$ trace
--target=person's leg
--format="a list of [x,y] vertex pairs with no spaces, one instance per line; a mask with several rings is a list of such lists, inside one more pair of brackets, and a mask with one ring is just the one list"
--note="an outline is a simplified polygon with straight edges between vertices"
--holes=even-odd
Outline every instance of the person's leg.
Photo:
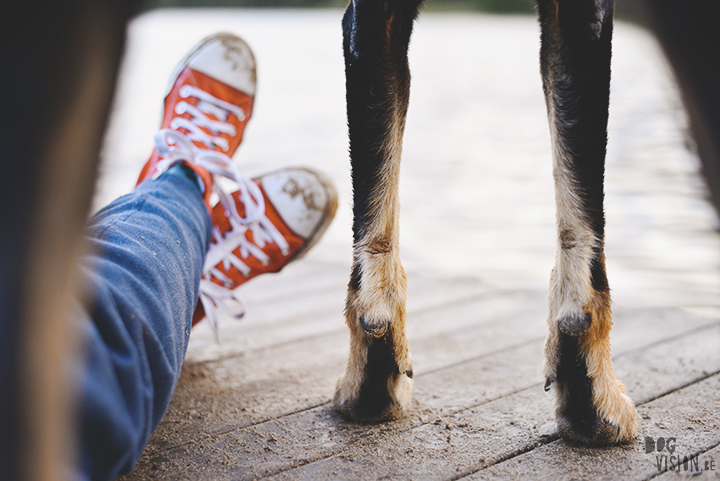
[[[142,170],[135,192],[112,203],[92,218],[89,234],[94,253],[84,260],[82,270],[94,302],[82,317],[89,351],[82,372],[83,399],[80,407],[81,477],[105,480],[132,469],[167,408],[178,379],[192,324],[206,317],[216,329],[218,308],[239,319],[245,310],[233,310],[235,301],[245,305],[233,290],[258,275],[277,271],[301,256],[320,238],[334,214],[338,199],[332,185],[322,174],[306,168],[285,168],[251,180],[241,175],[229,156],[238,148],[252,109],[256,66],[248,45],[232,34],[216,34],[201,41],[179,65],[167,96],[162,126],[155,138],[155,150]],[[222,176],[238,189],[231,193],[215,181]],[[217,195],[218,203],[211,207],[212,193]]]
[[83,326],[87,342],[87,363],[81,379],[83,391],[81,418],[81,471],[91,479],[108,479],[133,467],[168,406],[178,379],[188,340],[193,312],[197,303],[200,280],[212,224],[200,191],[188,178],[168,173],[153,181],[144,182],[131,194],[117,200],[94,216],[88,229],[93,253],[83,260],[82,269],[94,298]]

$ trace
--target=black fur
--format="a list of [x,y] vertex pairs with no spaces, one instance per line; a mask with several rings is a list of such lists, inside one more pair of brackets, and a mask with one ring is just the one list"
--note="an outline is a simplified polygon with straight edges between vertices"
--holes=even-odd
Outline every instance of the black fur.
[[359,265],[354,265],[352,270],[348,287],[350,292],[357,292],[360,288],[361,270]]
[[[606,149],[609,96],[612,23],[614,4],[613,0],[605,0],[602,21],[598,21],[598,8],[594,0],[538,0],[538,12],[542,28],[541,41],[541,70],[546,98],[553,97],[556,107],[556,120],[563,143],[571,154],[570,167],[580,187],[580,196],[589,224],[599,239],[603,238],[605,224],[603,206],[604,190],[603,186]],[[606,283],[598,270],[594,269],[594,284],[601,286]]]
[[353,232],[356,243],[362,238],[372,217],[370,202],[374,187],[380,183],[380,170],[389,157],[383,148],[391,127],[395,112],[399,112],[403,127],[409,99],[410,75],[407,58],[407,52],[414,19],[418,13],[421,2],[417,0],[408,1],[354,0],[349,3],[343,19],[344,50],[346,70],[346,93],[354,201],[354,215]]
[[599,417],[593,403],[592,383],[588,376],[586,360],[580,349],[579,338],[561,333],[560,338],[560,359],[557,367],[556,384],[560,394],[560,401],[557,408],[558,431],[562,438],[568,441],[591,445],[611,443],[616,438],[619,428],[608,423]]
[[353,408],[353,414],[356,419],[362,419],[368,422],[372,422],[385,418],[388,412],[398,409],[389,392],[388,383],[400,377],[399,368],[395,360],[394,347],[391,332],[381,338],[372,340],[367,350],[367,362],[365,368],[365,379],[361,386],[357,402]]
[[609,286],[605,269],[604,262],[603,263],[597,254],[591,261],[591,281],[593,289],[599,292],[609,292]]

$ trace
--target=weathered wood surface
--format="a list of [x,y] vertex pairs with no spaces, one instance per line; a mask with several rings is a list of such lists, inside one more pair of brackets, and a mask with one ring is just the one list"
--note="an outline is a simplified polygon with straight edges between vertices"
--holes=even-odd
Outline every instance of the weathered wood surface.
[[[416,372],[414,409],[407,418],[377,427],[347,423],[330,410],[329,400],[346,361],[349,340],[342,313],[350,262],[350,190],[338,11],[163,11],[141,17],[131,25],[126,62],[106,148],[97,206],[130,189],[150,146],[167,74],[182,55],[199,37],[225,29],[243,35],[257,52],[260,84],[257,108],[238,159],[249,175],[289,164],[308,164],[328,172],[340,189],[338,217],[319,245],[304,259],[276,275],[260,277],[240,290],[251,310],[241,323],[222,319],[219,344],[206,324],[193,330],[185,367],[169,410],[135,471],[121,479],[228,480],[264,478],[293,479],[580,479],[669,479],[679,474],[658,472],[655,453],[644,453],[643,437],[676,437],[677,452],[717,462],[720,437],[720,243],[716,218],[705,201],[695,158],[685,148],[679,98],[650,37],[632,26],[616,26],[607,177],[607,251],[616,312],[612,339],[615,367],[642,413],[640,435],[633,446],[590,449],[569,446],[557,439],[550,395],[543,392],[541,369],[546,309],[546,284],[554,253],[553,201],[548,134],[537,63],[538,32],[533,18],[466,15],[425,15],[418,24],[410,53],[414,81],[408,121],[402,181],[402,253],[409,276],[409,334]],[[718,473],[702,472],[701,480]]]
[[[155,475],[162,479],[250,479],[269,476],[291,479],[378,479],[387,476],[396,479],[449,479],[464,475],[517,477],[525,459],[537,455],[540,463],[553,463],[551,453],[562,453],[559,472],[546,469],[548,478],[576,475],[596,469],[600,453],[606,459],[596,474],[627,474],[634,478],[653,475],[653,456],[642,454],[639,441],[630,458],[626,447],[587,451],[591,461],[584,463],[573,458],[574,449],[556,439],[550,395],[543,392],[540,370],[544,332],[543,312],[544,296],[538,293],[499,290],[491,292],[479,284],[480,293],[452,303],[411,311],[411,340],[417,371],[414,410],[407,419],[381,426],[363,426],[347,423],[331,412],[328,401],[347,354],[347,337],[342,326],[325,333],[272,343],[215,360],[188,363],[169,412],[154,437],[140,466],[129,480]],[[716,404],[718,382],[702,387],[720,374],[720,320],[692,315],[682,309],[618,309],[613,336],[616,369],[634,400],[640,404],[642,436],[676,435],[688,449],[705,450],[720,438]],[[286,310],[286,320],[304,324],[308,317]],[[442,281],[418,280],[427,289],[442,290]],[[704,433],[698,437],[682,437],[690,427]],[[410,283],[420,298],[424,294],[411,274]],[[516,465],[501,461],[514,459],[523,452]],[[676,401],[684,410],[666,408]],[[306,265],[306,269],[323,272],[318,266]],[[702,426],[687,423],[692,415]],[[295,279],[277,279],[279,286]],[[273,335],[273,325],[264,334]],[[698,403],[704,407],[693,414]]]

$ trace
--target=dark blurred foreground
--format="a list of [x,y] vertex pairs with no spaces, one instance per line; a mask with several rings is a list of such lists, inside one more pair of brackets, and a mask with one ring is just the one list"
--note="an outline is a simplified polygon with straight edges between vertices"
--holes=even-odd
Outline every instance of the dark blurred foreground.
[[[327,8],[334,7],[341,8],[347,5],[347,0],[148,0],[143,3],[144,8],[149,9],[168,7],[291,7],[295,8],[306,7],[322,7]],[[433,0],[426,3],[426,8],[437,10],[468,10],[503,13],[532,13],[534,0]]]
[[[130,2],[78,0],[62,2],[13,2],[5,14],[1,58],[6,67],[1,80],[4,113],[1,132],[4,176],[0,177],[0,403],[0,480],[70,478],[66,465],[72,451],[71,377],[65,361],[74,349],[74,331],[66,319],[75,290],[73,264],[80,247],[82,230],[90,204],[101,139],[110,105],[125,34],[125,23],[134,12]],[[716,208],[720,209],[720,108],[717,62],[720,39],[715,23],[718,0],[693,1],[645,0],[649,20],[674,68],[691,121],[691,126]],[[211,0],[148,0],[141,8],[212,6],[342,7],[344,0]],[[471,9],[495,12],[533,12],[532,0],[433,0],[428,9]],[[618,15],[636,11],[635,2],[618,0]]]
[[[188,7],[278,7],[306,7],[341,8],[347,6],[348,0],[146,0],[143,4],[143,8],[148,10],[157,8]],[[427,0],[424,9],[431,11],[473,11],[495,13],[534,14],[535,0]],[[638,20],[640,15],[636,0],[618,0],[616,6],[616,10],[619,18]]]

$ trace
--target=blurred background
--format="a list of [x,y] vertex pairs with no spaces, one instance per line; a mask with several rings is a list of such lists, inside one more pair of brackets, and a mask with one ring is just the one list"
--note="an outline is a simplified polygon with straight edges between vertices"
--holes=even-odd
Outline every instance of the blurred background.
[[[554,198],[549,136],[539,68],[539,31],[531,0],[433,0],[416,22],[409,53],[412,76],[411,97],[404,142],[401,182],[401,253],[407,272],[436,277],[471,277],[498,288],[545,290],[555,254]],[[128,26],[126,49],[104,146],[95,210],[132,189],[139,169],[151,150],[168,76],[182,56],[200,39],[219,30],[240,34],[255,51],[258,64],[258,92],[254,114],[235,160],[246,175],[252,176],[287,165],[306,164],[327,172],[339,187],[340,205],[335,221],[308,260],[350,267],[351,255],[351,190],[345,105],[345,86],[341,28],[342,2],[331,0],[251,0],[223,1],[151,0]],[[717,217],[711,206],[679,92],[670,69],[654,36],[633,19],[634,1],[619,0],[621,12],[615,26],[606,179],[606,249],[610,282],[617,306],[682,306],[713,310],[720,300],[720,243]],[[291,6],[295,8],[254,8],[258,5]],[[302,5],[327,8],[296,8]]]

